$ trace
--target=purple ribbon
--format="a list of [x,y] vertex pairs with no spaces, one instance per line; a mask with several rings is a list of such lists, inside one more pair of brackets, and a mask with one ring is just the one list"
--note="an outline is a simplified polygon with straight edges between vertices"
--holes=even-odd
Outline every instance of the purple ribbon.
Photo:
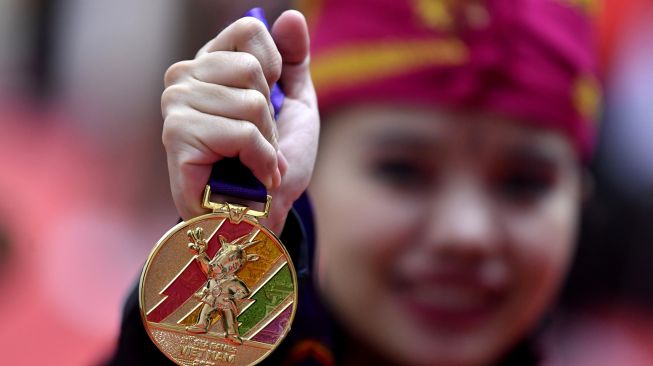
[[[264,185],[254,177],[250,170],[243,165],[238,158],[226,158],[217,162],[213,165],[209,183],[212,193],[258,202],[266,203],[267,195],[267,191]],[[276,82],[272,87],[271,92],[271,100],[274,110],[275,119],[277,119],[284,100],[284,94]],[[246,13],[245,16],[251,16],[261,21],[269,29],[263,10],[260,8],[253,8]]]

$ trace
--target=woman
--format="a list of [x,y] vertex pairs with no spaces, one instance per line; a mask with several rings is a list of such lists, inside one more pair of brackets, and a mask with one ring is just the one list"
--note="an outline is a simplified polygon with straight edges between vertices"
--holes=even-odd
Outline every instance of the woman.
[[[333,342],[327,349],[306,339],[324,339],[319,335],[290,336],[272,359],[298,364],[308,358],[324,363],[347,364],[473,365],[500,363],[536,363],[528,340],[559,287],[573,251],[577,216],[582,194],[582,164],[591,152],[596,103],[589,25],[584,11],[560,0],[500,1],[363,1],[327,0],[312,9],[312,69],[323,121],[319,152],[314,163],[319,117],[309,69],[308,28],[301,13],[289,10],[278,17],[269,35],[263,25],[252,18],[235,21],[202,49],[195,60],[180,62],[168,70],[162,104],[165,121],[163,140],[167,150],[173,197],[183,219],[202,214],[198,199],[215,160],[236,156],[270,189],[275,200],[269,226],[280,233],[290,208],[307,186],[314,207],[317,250],[314,275],[317,296],[300,304],[300,309],[324,304],[332,321],[320,334],[329,333]],[[278,80],[287,96],[276,126],[269,98],[271,85]],[[302,332],[314,318],[298,316],[293,332]]]

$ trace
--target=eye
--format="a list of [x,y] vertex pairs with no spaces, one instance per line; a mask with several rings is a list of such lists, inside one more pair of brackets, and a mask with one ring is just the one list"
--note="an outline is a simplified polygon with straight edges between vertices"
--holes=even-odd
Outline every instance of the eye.
[[383,183],[395,188],[404,189],[412,189],[424,187],[430,184],[433,175],[430,169],[422,163],[408,158],[382,158],[372,163],[372,173],[374,177]]
[[535,164],[526,166],[520,164],[519,166],[511,166],[504,170],[495,177],[494,185],[499,194],[504,198],[515,203],[526,204],[531,203],[543,197],[554,188],[556,181],[556,173],[554,167]]

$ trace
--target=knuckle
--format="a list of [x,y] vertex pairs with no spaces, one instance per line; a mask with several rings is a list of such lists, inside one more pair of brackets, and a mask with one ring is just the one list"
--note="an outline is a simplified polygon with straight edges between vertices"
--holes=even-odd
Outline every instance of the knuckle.
[[189,92],[188,88],[179,84],[175,84],[168,87],[163,91],[161,99],[161,103],[163,112],[166,113],[166,110],[172,106],[185,100],[186,96]]
[[271,52],[268,69],[268,74],[269,80],[276,81],[281,77],[282,69],[282,63],[283,63],[281,55],[276,48]]
[[162,132],[162,141],[167,150],[178,141],[186,134],[188,134],[187,127],[188,122],[191,120],[191,116],[183,110],[178,108],[174,108],[168,113],[164,120]]
[[237,29],[243,40],[248,40],[255,37],[262,32],[267,32],[267,30],[262,22],[252,17],[244,17],[236,21],[234,25]]
[[166,71],[164,75],[164,85],[167,87],[171,85],[177,81],[181,78],[189,74],[191,69],[191,61],[180,61],[170,66]]
[[276,158],[272,151],[271,151],[267,154],[265,154],[266,158],[265,160],[264,158],[266,170],[270,172],[275,170],[277,165]]
[[198,55],[192,62],[196,63],[198,68],[210,69],[220,67],[222,59],[220,52],[209,52],[211,53],[206,53]]
[[164,129],[161,136],[161,140],[164,147],[166,151],[170,151],[172,143],[171,137],[170,136],[170,132]]
[[245,108],[250,111],[251,115],[256,116],[257,121],[263,121],[267,113],[269,113],[268,100],[262,93],[257,90],[253,89],[248,89],[244,94],[245,102],[244,100]]
[[[262,42],[261,45],[265,45],[264,51],[260,56],[264,58],[262,71],[268,81],[274,81],[278,80],[281,74],[282,64],[282,59],[280,54],[270,37],[264,24],[260,21],[251,17],[246,17],[241,19],[237,22],[238,32],[238,36],[241,43],[251,42],[253,41],[257,43]],[[262,40],[266,38],[266,42]]]
[[165,118],[161,139],[162,137],[162,142],[165,148],[169,151],[171,147],[175,142],[178,138],[180,134],[180,127],[178,123],[175,123],[175,119],[171,117]]
[[262,67],[260,63],[256,57],[251,54],[247,53],[242,53],[241,58],[240,64],[242,69],[243,77],[247,81],[249,85],[253,87],[257,85],[257,81],[263,76],[263,72]]
[[243,127],[243,131],[244,139],[247,145],[251,146],[255,146],[258,142],[259,140],[260,132],[256,126],[253,123],[245,121]]

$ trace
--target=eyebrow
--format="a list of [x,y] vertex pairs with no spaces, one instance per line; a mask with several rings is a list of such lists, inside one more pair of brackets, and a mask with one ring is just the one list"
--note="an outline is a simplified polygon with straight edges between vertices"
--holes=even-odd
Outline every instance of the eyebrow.
[[399,128],[393,128],[369,135],[365,140],[367,145],[374,148],[407,148],[420,150],[435,149],[442,145],[435,134],[429,133],[428,135],[405,131]]
[[554,149],[548,149],[535,143],[531,144],[519,144],[509,149],[505,153],[505,155],[522,162],[547,165],[550,166],[558,165],[560,158],[560,154],[556,151],[551,151]]

